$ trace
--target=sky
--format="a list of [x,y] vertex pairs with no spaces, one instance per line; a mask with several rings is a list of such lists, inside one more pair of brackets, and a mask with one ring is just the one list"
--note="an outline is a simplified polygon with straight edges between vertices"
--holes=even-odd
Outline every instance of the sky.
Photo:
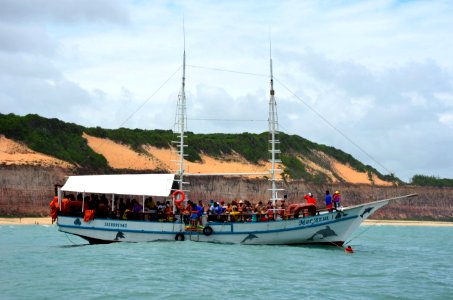
[[91,127],[98,126],[106,128],[174,129],[176,105],[181,83],[184,44],[186,51],[186,86],[188,130],[197,133],[260,133],[267,130],[269,91],[269,59],[272,52],[275,89],[281,131],[341,149],[386,174],[392,173],[407,182],[416,174],[453,179],[453,1],[310,1],[306,0],[284,1],[214,1],[202,0],[196,1],[34,0],[0,0],[0,112],[24,115],[31,113]]

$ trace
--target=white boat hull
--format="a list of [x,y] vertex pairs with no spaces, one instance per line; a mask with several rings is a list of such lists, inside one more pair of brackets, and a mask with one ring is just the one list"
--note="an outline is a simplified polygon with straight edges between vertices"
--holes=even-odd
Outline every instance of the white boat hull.
[[57,224],[60,231],[77,235],[93,243],[126,242],[146,242],[168,240],[174,241],[180,239],[202,242],[263,245],[296,244],[329,244],[342,245],[360,225],[363,221],[378,209],[388,204],[391,199],[368,203],[343,209],[343,211],[325,212],[318,215],[292,219],[261,222],[228,222],[224,223],[210,222],[206,224],[212,228],[212,234],[207,235],[202,232],[185,231],[186,225],[180,222],[162,222],[134,221],[110,219],[95,219],[85,223],[81,217],[59,216]]

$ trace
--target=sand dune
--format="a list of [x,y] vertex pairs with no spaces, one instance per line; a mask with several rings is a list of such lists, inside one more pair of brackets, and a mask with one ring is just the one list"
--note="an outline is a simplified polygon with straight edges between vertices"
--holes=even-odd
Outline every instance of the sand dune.
[[[104,156],[112,168],[118,169],[145,170],[143,171],[158,170],[169,172],[175,172],[179,167],[171,161],[177,161],[177,157],[175,149],[162,149],[148,145],[143,146],[144,151],[141,153],[134,151],[130,146],[121,144],[108,139],[95,137],[84,133],[83,136],[87,141],[89,146],[96,152]],[[193,174],[232,173],[265,173],[269,171],[271,166],[269,162],[263,161],[258,164],[251,164],[238,154],[225,156],[222,160],[206,155],[201,154],[202,161],[196,163],[185,161],[186,172]],[[70,163],[33,151],[24,145],[6,138],[0,134],[0,162],[7,165],[26,165],[57,166],[65,168],[72,168]],[[338,162],[322,153],[316,155],[321,155],[323,160],[327,161],[345,181],[358,184],[370,184],[367,173],[362,173],[355,170],[349,166]],[[322,167],[304,158],[300,158],[303,163],[307,165],[310,170],[326,172]],[[373,175],[374,184],[384,186],[392,184],[385,182]],[[339,182],[332,172],[326,171],[332,182]],[[259,176],[256,175],[248,177],[261,177],[264,175]]]
[[50,166],[58,166],[64,168],[71,168],[72,164],[41,153],[36,152],[32,150],[26,146],[22,144],[6,138],[4,135],[0,135],[0,163],[8,165],[27,165]]
[[[108,139],[99,138],[84,134],[83,137],[87,140],[90,147],[98,153],[103,155],[108,161],[110,166],[114,168],[125,168],[137,170],[145,170],[156,169],[172,171],[176,170],[178,167],[176,163],[172,165],[171,161],[177,161],[176,149],[162,149],[148,145],[144,146],[145,154],[139,154],[134,151],[128,146],[122,145]],[[232,155],[224,158],[224,160],[219,160],[206,155],[201,155],[202,163],[196,163],[185,161],[186,173],[196,174],[229,173],[262,173],[267,172],[270,168],[270,163],[264,162],[258,165],[250,163],[238,155]]]

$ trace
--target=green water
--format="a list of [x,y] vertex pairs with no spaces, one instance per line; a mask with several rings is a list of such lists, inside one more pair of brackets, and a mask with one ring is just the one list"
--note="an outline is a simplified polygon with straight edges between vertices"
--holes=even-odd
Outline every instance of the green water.
[[453,227],[427,227],[361,226],[350,243],[356,252],[351,255],[336,247],[290,246],[261,246],[223,245],[189,242],[122,243],[103,245],[87,245],[84,240],[58,232],[54,226],[43,226],[37,225],[23,226],[0,225],[0,299],[52,299],[56,298],[83,299],[305,299],[453,299],[453,258]]

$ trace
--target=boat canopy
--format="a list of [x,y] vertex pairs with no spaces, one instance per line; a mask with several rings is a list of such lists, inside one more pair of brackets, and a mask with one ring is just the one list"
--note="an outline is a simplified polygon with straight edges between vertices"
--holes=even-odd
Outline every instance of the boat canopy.
[[174,174],[133,174],[131,175],[91,175],[69,176],[68,179],[61,189],[63,191],[110,194],[133,195],[158,196],[165,197],[170,195],[172,186],[174,181]]

